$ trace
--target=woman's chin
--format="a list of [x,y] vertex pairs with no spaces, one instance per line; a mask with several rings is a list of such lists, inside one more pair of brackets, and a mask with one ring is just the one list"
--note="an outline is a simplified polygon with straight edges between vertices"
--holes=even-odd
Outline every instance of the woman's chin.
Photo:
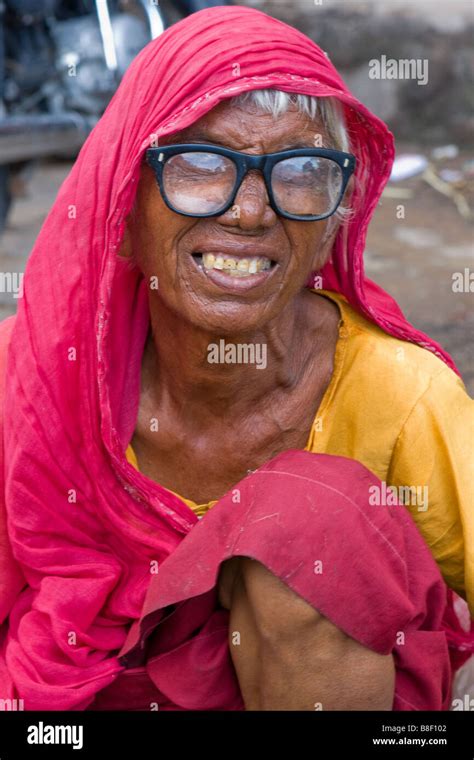
[[196,308],[197,304],[193,304],[193,310],[186,314],[186,319],[197,327],[212,334],[222,336],[230,336],[240,334],[253,334],[262,330],[268,322],[268,313],[263,304],[250,304],[232,303],[227,301],[208,303],[202,303],[202,308]]

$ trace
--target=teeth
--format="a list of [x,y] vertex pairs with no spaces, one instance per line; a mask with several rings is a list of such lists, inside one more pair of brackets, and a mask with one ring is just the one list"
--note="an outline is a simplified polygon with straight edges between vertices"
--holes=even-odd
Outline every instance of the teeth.
[[229,258],[219,255],[216,256],[211,253],[206,253],[202,255],[202,264],[205,270],[217,269],[218,270],[224,270],[226,274],[236,277],[242,277],[254,274],[258,272],[269,270],[271,267],[271,262],[268,258],[256,257],[242,259],[229,257]]
[[215,261],[215,256],[212,254],[203,254],[203,264],[206,269],[208,269],[213,268]]

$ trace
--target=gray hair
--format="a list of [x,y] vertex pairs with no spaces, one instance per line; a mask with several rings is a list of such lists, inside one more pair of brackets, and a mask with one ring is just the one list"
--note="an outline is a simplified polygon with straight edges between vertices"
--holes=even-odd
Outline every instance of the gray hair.
[[[324,129],[327,139],[327,144],[320,147],[329,147],[346,152],[350,152],[350,144],[342,105],[336,98],[326,97],[322,98],[306,95],[286,92],[275,89],[256,89],[244,92],[230,99],[230,103],[237,106],[247,104],[253,105],[264,113],[270,113],[275,119],[295,106],[297,110],[308,117]],[[351,216],[351,209],[341,204],[335,214],[342,222]]]

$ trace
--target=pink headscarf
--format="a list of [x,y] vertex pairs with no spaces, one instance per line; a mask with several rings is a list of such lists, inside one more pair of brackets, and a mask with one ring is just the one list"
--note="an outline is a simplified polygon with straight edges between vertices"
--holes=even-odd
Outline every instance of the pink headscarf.
[[453,368],[452,360],[435,343],[407,323],[393,299],[364,277],[363,252],[367,226],[388,178],[393,160],[393,139],[386,126],[351,95],[325,54],[305,35],[263,13],[243,7],[221,7],[199,12],[174,26],[140,52],[80,154],[44,224],[26,268],[24,286],[8,355],[5,410],[5,496],[13,551],[28,584],[13,606],[5,652],[12,693],[25,699],[25,709],[83,709],[100,689],[111,683],[121,667],[115,654],[123,645],[131,622],[139,617],[150,578],[150,562],[163,562],[198,520],[182,501],[129,466],[123,454],[134,430],[138,405],[141,359],[149,324],[146,282],[133,264],[117,255],[139,178],[140,166],[151,135],[161,136],[187,127],[219,102],[247,90],[273,87],[290,92],[336,97],[345,104],[352,149],[358,160],[354,218],[338,236],[330,263],[323,270],[325,288],[342,292],[356,309],[394,336],[419,343],[440,355]]

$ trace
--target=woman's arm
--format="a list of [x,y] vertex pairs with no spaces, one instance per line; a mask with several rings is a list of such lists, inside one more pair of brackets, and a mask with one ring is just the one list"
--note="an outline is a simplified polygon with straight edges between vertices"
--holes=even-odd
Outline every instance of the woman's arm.
[[474,612],[474,402],[468,395],[462,382],[448,367],[431,379],[429,387],[417,401],[404,424],[395,447],[387,478],[389,485],[415,488],[411,502],[406,504],[435,559],[448,586],[467,600],[472,617]]
[[341,631],[259,562],[245,557],[236,557],[224,564],[221,571],[219,591],[221,605],[230,610],[229,643],[232,658],[246,709],[262,711],[283,710],[391,710],[394,697],[395,668],[392,656],[379,654],[365,647]]

